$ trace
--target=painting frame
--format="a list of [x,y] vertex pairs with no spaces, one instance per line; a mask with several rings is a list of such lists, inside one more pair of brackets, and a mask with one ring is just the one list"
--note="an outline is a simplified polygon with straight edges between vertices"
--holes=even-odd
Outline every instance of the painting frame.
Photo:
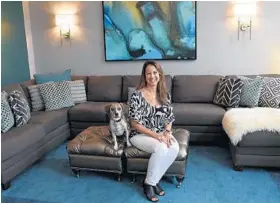
[[[194,33],[195,32],[194,38],[195,47],[193,51],[192,52],[193,55],[191,57],[177,58],[142,58],[132,59],[134,58],[128,59],[108,59],[107,54],[108,47],[107,46],[105,34],[106,33],[105,22],[104,1],[102,1],[102,12],[103,36],[103,40],[104,52],[104,56],[105,62],[111,62],[124,61],[122,62],[129,61],[145,61],[149,60],[166,61],[193,61],[197,59],[197,18],[197,1],[181,1],[184,2],[193,2],[194,4],[194,10],[195,10],[194,14],[194,18],[195,24],[194,22],[195,29]],[[139,0],[138,2],[140,2]],[[169,2],[171,2],[170,0]]]

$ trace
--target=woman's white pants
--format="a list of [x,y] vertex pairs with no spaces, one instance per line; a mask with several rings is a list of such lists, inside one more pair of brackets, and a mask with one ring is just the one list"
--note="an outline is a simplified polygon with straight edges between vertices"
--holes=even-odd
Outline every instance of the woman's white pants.
[[166,144],[163,142],[159,142],[158,140],[144,134],[138,134],[133,136],[130,140],[133,145],[137,148],[148,153],[151,153],[151,156],[149,160],[146,178],[145,183],[155,186],[160,180],[172,163],[173,163],[177,156],[179,151],[179,147],[178,143],[174,137],[173,137],[172,141],[172,145],[168,148]]

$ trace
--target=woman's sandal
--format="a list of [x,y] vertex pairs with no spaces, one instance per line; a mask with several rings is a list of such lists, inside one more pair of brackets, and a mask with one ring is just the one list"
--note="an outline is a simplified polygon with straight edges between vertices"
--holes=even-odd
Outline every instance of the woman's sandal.
[[[155,195],[154,187],[152,185],[146,184],[145,184],[143,180],[143,184],[144,194],[145,194],[147,199],[152,202],[158,202],[159,199],[158,198],[156,194]],[[156,200],[153,200],[154,199]]]
[[156,194],[160,196],[164,196],[165,194],[164,190],[163,190],[159,184],[156,184],[156,186],[153,186]]

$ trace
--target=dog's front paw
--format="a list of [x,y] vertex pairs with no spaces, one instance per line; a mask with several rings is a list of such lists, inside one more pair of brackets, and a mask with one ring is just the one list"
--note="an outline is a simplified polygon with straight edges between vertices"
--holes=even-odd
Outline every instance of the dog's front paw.
[[118,150],[118,145],[114,145],[114,149],[117,150]]

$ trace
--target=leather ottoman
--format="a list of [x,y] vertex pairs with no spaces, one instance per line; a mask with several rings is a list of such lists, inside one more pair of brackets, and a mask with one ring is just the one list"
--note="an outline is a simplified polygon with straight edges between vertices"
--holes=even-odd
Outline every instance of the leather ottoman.
[[119,146],[118,150],[113,149],[112,137],[110,135],[109,126],[91,126],[83,131],[79,134],[72,140],[68,142],[67,146],[67,150],[69,157],[69,161],[73,172],[79,177],[80,170],[88,170],[104,172],[110,172],[118,174],[118,180],[120,180],[123,169],[122,162],[123,146],[123,142],[118,142]]
[[[185,177],[187,162],[188,155],[189,153],[189,149],[188,145],[189,143],[190,135],[189,131],[188,131],[184,129],[173,129],[172,132],[174,137],[175,137],[179,144],[179,152],[177,158],[167,171],[165,175],[166,176],[175,176],[178,182],[177,187],[180,187]],[[126,148],[124,149],[124,153],[126,158],[127,170],[128,173],[132,174],[132,182],[135,182],[135,175],[138,174],[146,174],[148,163],[149,157],[150,159],[151,154],[145,152],[140,150],[135,147],[131,146],[133,147]]]

